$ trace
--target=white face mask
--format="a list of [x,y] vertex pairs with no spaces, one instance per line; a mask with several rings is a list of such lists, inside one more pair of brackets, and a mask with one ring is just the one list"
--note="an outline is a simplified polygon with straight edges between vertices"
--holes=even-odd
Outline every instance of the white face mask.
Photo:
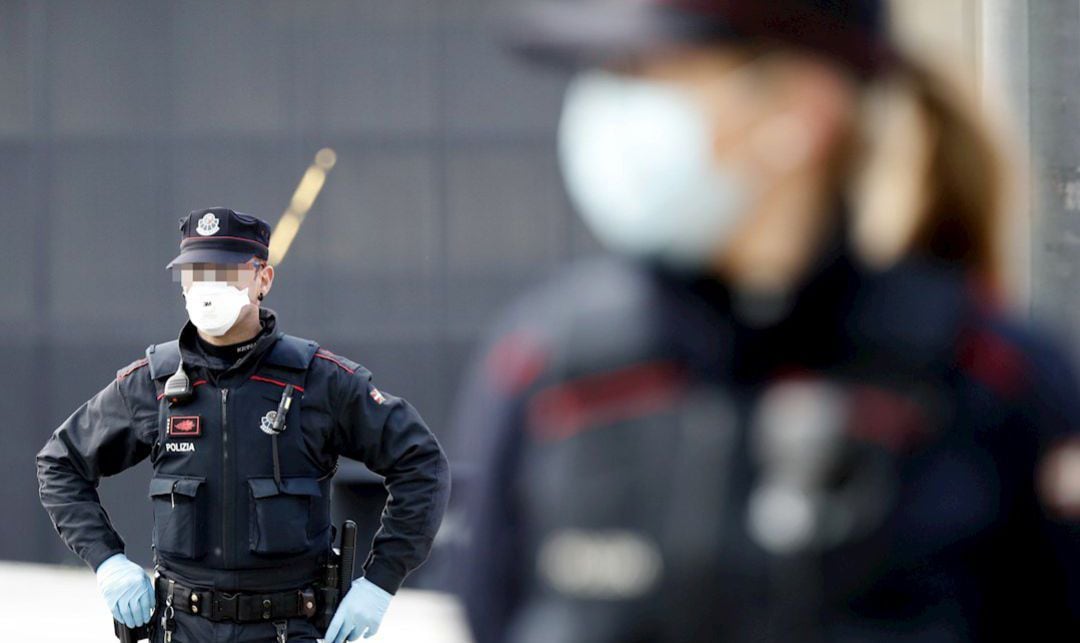
[[599,240],[612,250],[636,256],[655,257],[682,268],[700,267],[721,248],[746,210],[750,190],[735,172],[719,166],[712,156],[713,135],[706,116],[688,95],[671,86],[592,69],[577,76],[567,90],[559,130],[559,160],[571,200]]
[[241,290],[224,282],[199,281],[192,284],[184,294],[186,310],[192,323],[201,331],[208,335],[216,337],[224,335],[236,322],[244,306],[250,303],[248,287]]

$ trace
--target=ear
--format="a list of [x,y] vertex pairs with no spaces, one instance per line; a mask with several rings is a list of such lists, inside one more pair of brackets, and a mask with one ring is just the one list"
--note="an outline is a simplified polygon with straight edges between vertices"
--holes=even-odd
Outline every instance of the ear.
[[260,301],[266,296],[268,295],[272,287],[275,274],[273,265],[268,264],[260,271],[259,282],[259,297]]

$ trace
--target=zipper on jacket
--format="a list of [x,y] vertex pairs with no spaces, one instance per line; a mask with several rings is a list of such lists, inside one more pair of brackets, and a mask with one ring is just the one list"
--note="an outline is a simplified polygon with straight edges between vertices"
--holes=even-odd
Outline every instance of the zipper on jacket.
[[229,455],[228,446],[227,405],[228,389],[221,388],[221,423],[222,457],[222,500],[221,505],[223,514],[222,525],[222,553],[224,568],[231,568],[232,551],[231,547],[230,532],[232,513],[233,509],[229,494],[230,478],[228,471],[228,459]]

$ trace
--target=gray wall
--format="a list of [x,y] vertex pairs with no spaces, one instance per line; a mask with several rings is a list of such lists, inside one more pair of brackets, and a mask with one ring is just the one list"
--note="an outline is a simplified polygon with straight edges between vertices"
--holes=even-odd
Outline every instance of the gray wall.
[[[388,0],[353,2],[159,2],[111,1],[0,2],[0,266],[5,277],[0,285],[0,415],[4,425],[0,455],[0,558],[72,562],[37,501],[33,456],[59,422],[151,343],[174,338],[185,317],[179,290],[162,267],[177,251],[177,218],[196,207],[226,205],[276,221],[317,148],[331,146],[339,162],[283,265],[267,305],[278,312],[284,328],[366,364],[380,386],[413,401],[460,463],[468,458],[456,450],[446,422],[472,344],[499,306],[569,257],[592,250],[591,241],[568,211],[558,180],[551,137],[563,78],[524,68],[502,55],[479,20],[486,3],[469,0]],[[148,563],[150,509],[145,499],[148,463],[102,483],[103,497],[135,560]]]
[[1073,339],[1071,343],[1074,359],[1080,359],[1080,337],[1075,330],[1080,327],[1080,164],[1080,92],[1077,87],[1080,82],[1080,4],[1061,0],[1024,0],[1011,9],[1019,18],[1015,21],[1026,29],[1026,37],[1017,41],[1027,47],[1024,55],[1017,58],[1027,65],[1013,74],[1027,79],[1026,99],[1030,113],[1026,123],[1032,149],[1034,214],[1032,236],[1032,311],[1036,318]]

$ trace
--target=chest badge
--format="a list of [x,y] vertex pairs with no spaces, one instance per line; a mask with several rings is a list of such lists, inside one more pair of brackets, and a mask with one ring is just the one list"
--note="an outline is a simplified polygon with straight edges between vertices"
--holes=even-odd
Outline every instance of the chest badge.
[[261,419],[260,424],[260,429],[265,433],[269,435],[273,435],[277,434],[273,427],[277,416],[277,411],[271,410],[266,413]]
[[200,416],[170,416],[168,424],[168,433],[169,437],[186,438],[197,437],[201,435],[201,427]]

